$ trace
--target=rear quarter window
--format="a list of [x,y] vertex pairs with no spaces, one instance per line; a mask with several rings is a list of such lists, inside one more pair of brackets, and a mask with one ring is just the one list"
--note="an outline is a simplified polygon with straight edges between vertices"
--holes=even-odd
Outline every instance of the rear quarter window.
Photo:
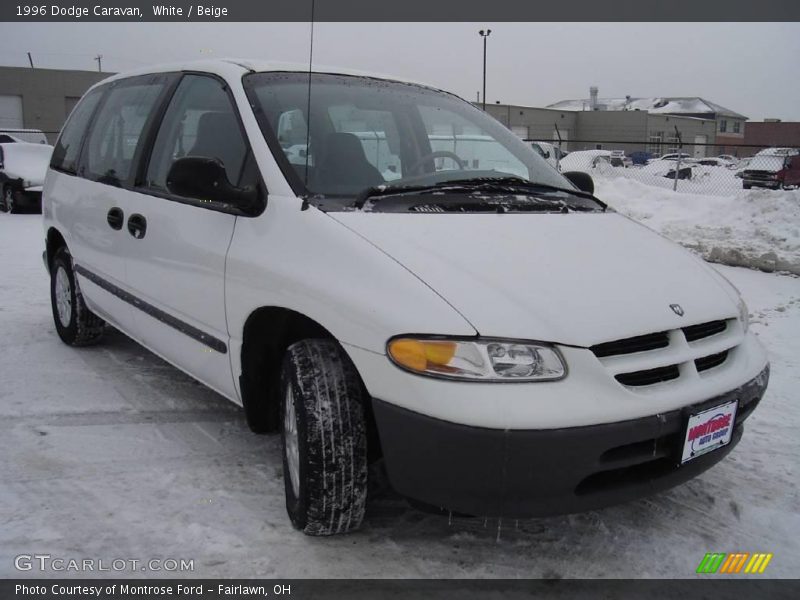
[[71,113],[54,147],[50,167],[71,174],[77,173],[77,166],[81,145],[92,116],[104,92],[104,88],[96,88],[87,93]]

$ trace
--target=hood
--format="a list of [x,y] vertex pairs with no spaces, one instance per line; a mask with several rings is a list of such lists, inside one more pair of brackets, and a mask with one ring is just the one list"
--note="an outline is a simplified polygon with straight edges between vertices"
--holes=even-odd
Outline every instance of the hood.
[[[615,213],[525,214],[416,214],[341,212],[328,215],[369,241],[410,270],[460,312],[483,336],[529,339],[584,346],[738,315],[736,290],[710,274],[708,266],[682,248],[632,220]],[[681,318],[669,306],[678,303],[685,313]]]
[[784,157],[780,156],[766,156],[758,156],[754,157],[745,169],[747,171],[760,171],[777,172],[784,168]]

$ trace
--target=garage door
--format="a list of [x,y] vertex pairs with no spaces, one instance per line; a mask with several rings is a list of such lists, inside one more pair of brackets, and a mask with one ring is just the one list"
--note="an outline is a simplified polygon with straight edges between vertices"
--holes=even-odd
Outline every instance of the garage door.
[[511,131],[516,135],[522,139],[527,139],[528,135],[528,126],[512,126]]
[[0,95],[0,127],[5,129],[10,128],[19,129],[23,128],[22,97],[17,95]]

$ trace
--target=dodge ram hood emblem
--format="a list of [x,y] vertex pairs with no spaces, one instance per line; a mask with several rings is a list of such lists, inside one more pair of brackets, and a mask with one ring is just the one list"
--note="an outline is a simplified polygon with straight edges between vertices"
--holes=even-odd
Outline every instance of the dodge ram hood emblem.
[[669,306],[675,314],[679,316],[683,316],[684,315],[684,311],[682,307],[678,304],[670,304]]

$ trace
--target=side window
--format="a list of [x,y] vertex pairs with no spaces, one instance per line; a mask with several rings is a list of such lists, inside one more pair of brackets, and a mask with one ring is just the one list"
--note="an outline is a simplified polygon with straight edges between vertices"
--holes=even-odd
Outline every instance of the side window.
[[142,132],[147,121],[164,86],[163,82],[150,82],[124,83],[110,90],[96,117],[86,144],[86,150],[84,154],[82,174],[90,178],[113,185],[119,185],[128,178],[131,172],[134,155]]
[[254,161],[247,160],[248,146],[239,125],[234,108],[222,82],[214,78],[200,75],[186,75],[180,82],[165,114],[154,144],[146,176],[146,186],[167,193],[167,176],[172,165],[177,159],[188,156],[212,158],[218,159],[224,165],[229,182],[239,187],[256,186],[258,176]]
[[71,113],[60,135],[54,148],[51,160],[51,167],[64,172],[75,174],[81,145],[90,119],[96,107],[104,92],[104,88],[97,88],[85,95]]

